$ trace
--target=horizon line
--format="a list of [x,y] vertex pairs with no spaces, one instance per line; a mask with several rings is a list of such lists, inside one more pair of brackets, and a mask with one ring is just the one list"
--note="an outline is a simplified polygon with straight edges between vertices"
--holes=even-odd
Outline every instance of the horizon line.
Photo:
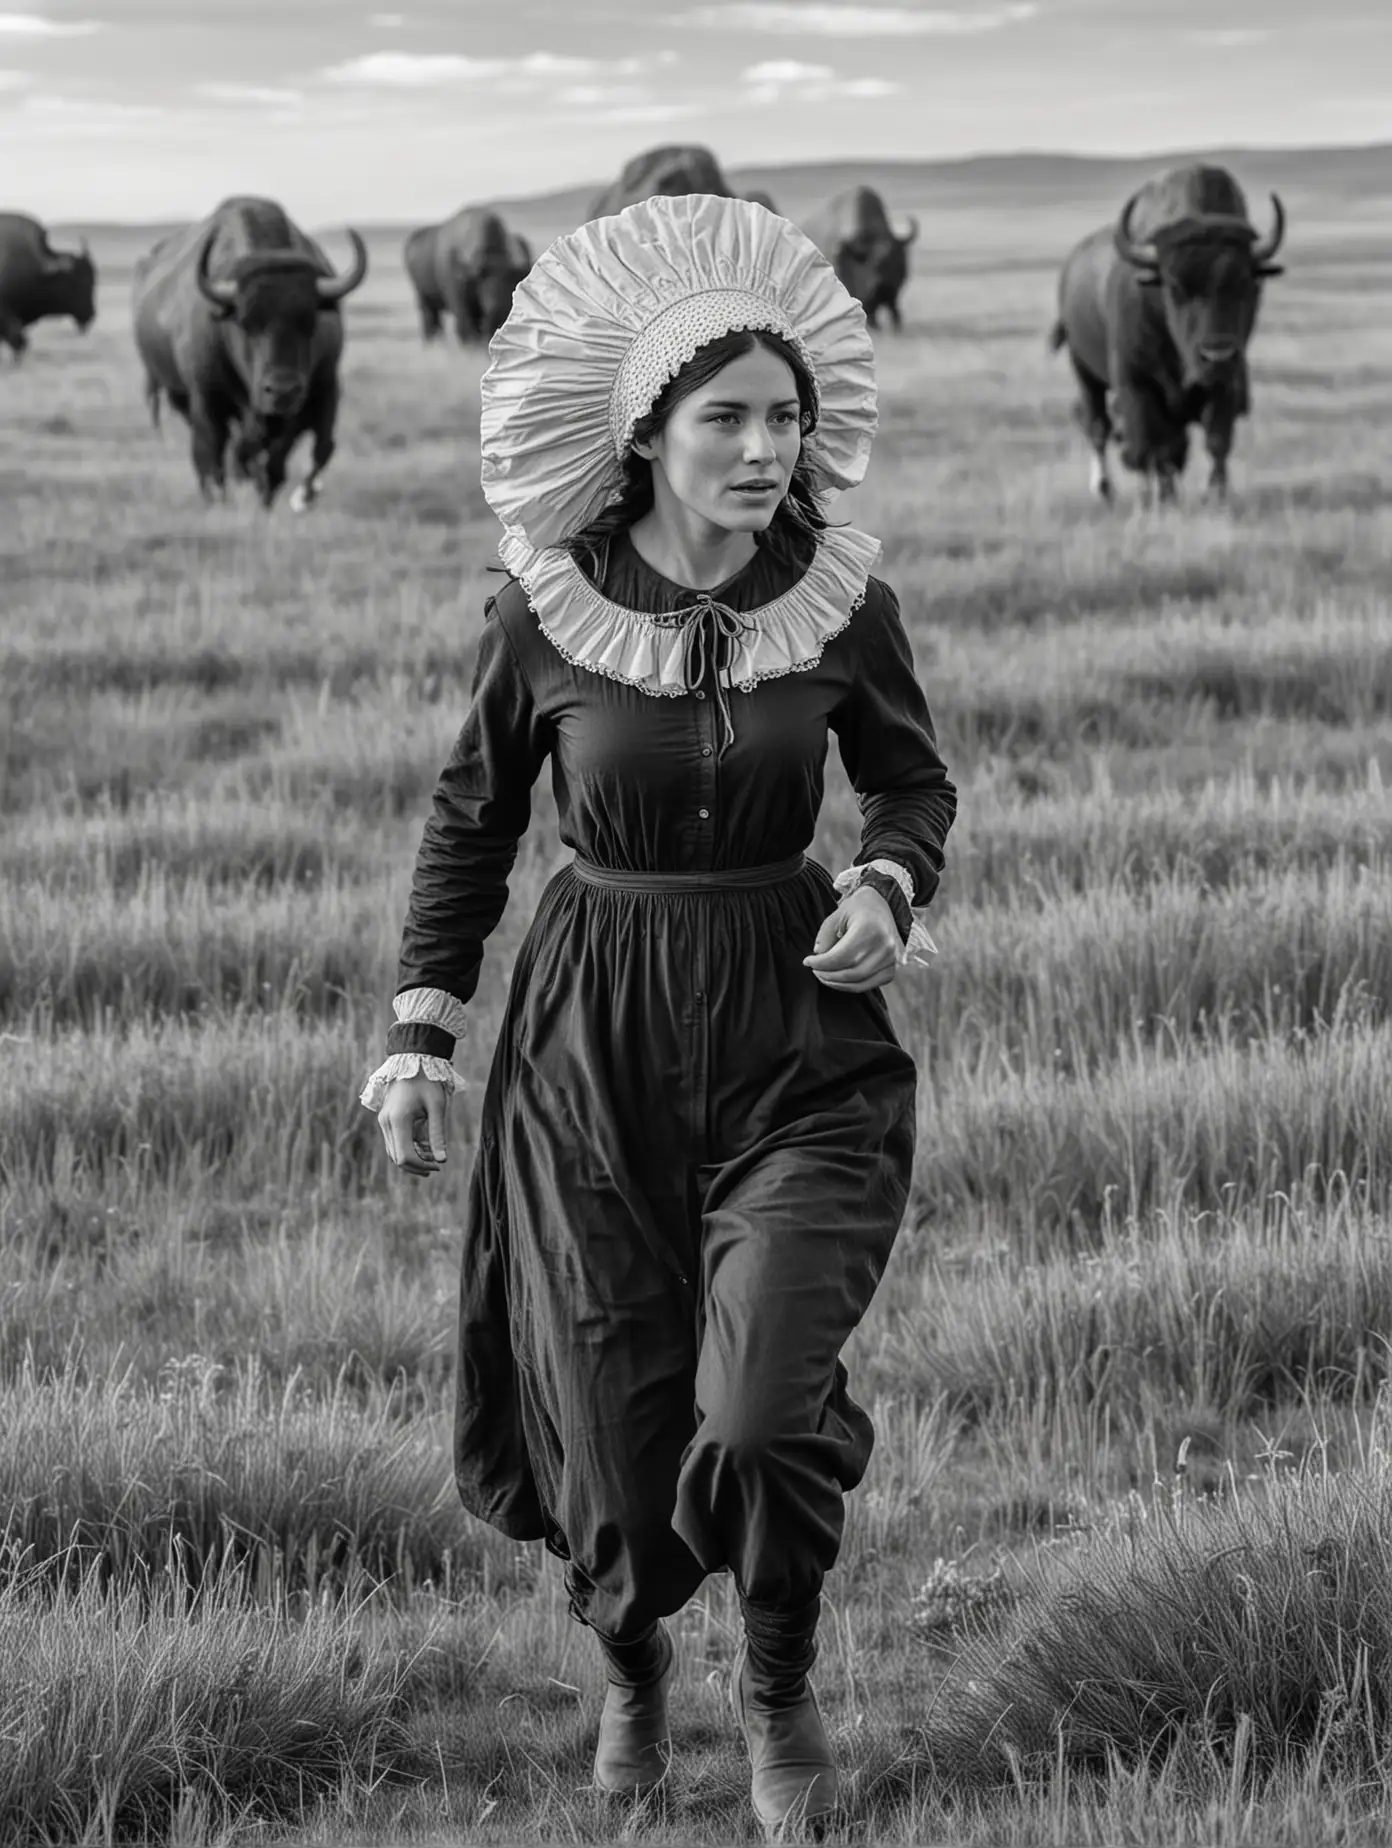
[[[726,175],[754,172],[795,174],[821,168],[867,166],[950,171],[990,163],[1067,162],[1080,167],[1141,164],[1202,155],[1320,157],[1356,154],[1392,154],[1392,138],[1341,142],[1217,142],[1153,148],[1145,151],[1079,151],[1063,147],[986,148],[965,154],[920,156],[860,154],[771,163],[762,159],[719,161]],[[477,203],[495,207],[536,205],[611,185],[614,174],[524,193],[491,195]],[[114,219],[67,214],[52,218],[54,226],[74,225],[115,230],[138,230],[191,221],[183,214],[152,218]],[[372,228],[396,230],[419,222],[418,217],[394,218],[373,217],[360,221]]]

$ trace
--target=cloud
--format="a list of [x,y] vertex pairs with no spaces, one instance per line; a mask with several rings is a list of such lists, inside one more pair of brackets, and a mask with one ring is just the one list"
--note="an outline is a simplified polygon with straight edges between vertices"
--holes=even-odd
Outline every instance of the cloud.
[[294,107],[304,102],[303,93],[295,89],[226,82],[209,81],[194,85],[194,94],[205,100],[233,105],[247,105],[269,107]]
[[405,14],[394,12],[375,12],[369,15],[368,22],[370,26],[380,29],[398,29],[403,27],[408,23]]
[[30,13],[0,12],[0,37],[34,38],[66,38],[88,36],[102,30],[102,22],[93,20],[65,22],[52,21],[45,16]]
[[842,4],[796,4],[789,0],[723,0],[716,4],[701,5],[675,18],[674,23],[697,27],[754,31],[777,35],[806,35],[853,38],[944,35],[961,36],[991,32],[1036,17],[1039,0],[1019,0],[978,10],[886,7]]
[[91,97],[38,92],[25,95],[18,104],[16,112],[39,129],[56,129],[65,142],[82,141],[99,145],[117,139],[142,138],[162,142],[176,124],[197,119],[192,111],[186,115],[151,104],[122,102]]
[[21,70],[0,68],[0,93],[16,91],[27,87],[32,80],[31,73]]
[[801,63],[794,60],[771,60],[748,67],[741,73],[741,80],[748,83],[765,83],[783,85],[812,81],[834,79],[835,73],[830,66]]
[[477,80],[487,74],[488,62],[454,54],[421,54],[390,51],[363,55],[326,68],[319,74],[327,81],[338,84],[394,88],[422,88]]
[[587,121],[611,124],[642,126],[658,126],[691,118],[704,114],[703,106],[694,102],[654,102],[616,107],[585,116]]
[[1268,30],[1261,28],[1195,28],[1181,33],[1182,37],[1189,43],[1219,49],[1233,49],[1258,43],[1269,37]]
[[867,99],[895,94],[900,85],[874,77],[841,79],[830,66],[804,63],[796,60],[769,60],[749,66],[741,74],[743,100],[758,103],[769,103],[786,100],[817,102],[835,99]]
[[641,86],[626,84],[609,85],[585,83],[568,85],[556,92],[555,101],[565,105],[619,107],[640,105],[650,100],[648,92]]
[[319,75],[333,84],[373,88],[412,89],[454,86],[488,82],[502,85],[517,93],[546,86],[548,82],[637,75],[645,68],[643,60],[633,57],[609,61],[583,57],[572,57],[540,51],[517,58],[477,58],[451,53],[412,53],[394,50],[366,54],[326,68]]

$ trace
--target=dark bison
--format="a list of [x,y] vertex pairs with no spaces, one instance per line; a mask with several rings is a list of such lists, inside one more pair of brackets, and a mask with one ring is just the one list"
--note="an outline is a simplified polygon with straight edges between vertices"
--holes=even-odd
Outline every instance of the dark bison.
[[234,430],[233,465],[238,476],[254,479],[263,504],[269,507],[285,479],[288,456],[301,434],[313,432],[312,469],[292,498],[297,509],[311,505],[332,453],[339,394],[338,371],[344,336],[338,304],[365,279],[368,261],[362,238],[349,230],[354,260],[346,274],[336,275],[322,250],[271,200],[237,196],[223,201],[208,218],[162,239],[135,267],[132,291],[136,343],[146,372],[147,399],[156,425],[162,393],[191,426],[193,463],[205,498],[225,490],[225,453]]
[[1105,450],[1116,426],[1124,465],[1142,474],[1162,499],[1172,499],[1188,456],[1189,425],[1201,424],[1211,462],[1208,492],[1215,499],[1226,495],[1235,421],[1251,409],[1246,350],[1256,322],[1264,280],[1283,273],[1272,260],[1283,241],[1285,218],[1279,197],[1272,195],[1273,226],[1263,239],[1249,220],[1244,194],[1230,173],[1219,167],[1197,165],[1169,170],[1132,195],[1116,223],[1093,232],[1071,251],[1060,277],[1058,318],[1049,339],[1054,351],[1066,346],[1081,390],[1077,418],[1093,448],[1092,487],[1105,500],[1112,494]]
[[896,330],[903,328],[898,299],[908,276],[908,249],[918,235],[917,221],[909,217],[909,230],[903,236],[894,231],[879,193],[869,186],[856,186],[836,195],[807,221],[803,228],[834,267],[845,287],[864,307],[869,325],[877,327],[880,308],[886,309]]
[[721,197],[737,196],[727,181],[712,151],[701,145],[669,145],[651,149],[634,157],[625,165],[618,179],[594,197],[590,210],[591,219],[615,214],[629,206],[653,196],[683,196],[691,194],[709,194]]
[[36,320],[52,316],[69,316],[83,332],[95,318],[96,271],[84,239],[80,252],[56,252],[49,243],[47,231],[39,221],[20,213],[0,213],[0,341],[8,344],[17,362],[28,346],[25,329]]
[[527,239],[509,229],[497,212],[481,207],[466,207],[438,226],[425,226],[409,234],[403,253],[405,266],[417,298],[424,340],[430,341],[440,333],[443,314],[452,314],[459,341],[488,340],[507,318],[515,288],[530,270],[534,256]]
[[748,201],[758,204],[776,215],[780,215],[772,197],[768,192],[762,189],[753,189],[744,193],[743,197]]

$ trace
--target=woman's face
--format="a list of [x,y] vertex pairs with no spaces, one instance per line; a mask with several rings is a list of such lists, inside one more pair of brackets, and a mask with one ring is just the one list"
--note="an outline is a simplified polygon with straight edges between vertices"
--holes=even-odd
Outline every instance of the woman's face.
[[801,449],[800,408],[795,377],[787,362],[761,345],[730,362],[706,384],[679,401],[661,430],[651,441],[634,447],[652,463],[657,507],[661,511],[665,490],[687,510],[728,531],[761,531],[767,528],[786,493]]

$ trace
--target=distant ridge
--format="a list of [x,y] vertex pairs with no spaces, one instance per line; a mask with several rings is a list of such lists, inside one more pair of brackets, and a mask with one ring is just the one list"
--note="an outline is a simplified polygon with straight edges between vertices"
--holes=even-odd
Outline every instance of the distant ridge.
[[[944,203],[959,203],[966,194],[997,193],[1003,205],[1026,194],[1093,194],[1101,187],[1138,183],[1158,168],[1195,160],[1231,166],[1252,186],[1280,186],[1392,194],[1392,142],[1361,145],[1272,148],[1231,147],[1163,150],[1136,156],[1084,155],[1042,150],[984,154],[950,159],[912,160],[868,156],[863,159],[728,167],[728,177],[739,189],[763,188],[794,214],[846,185],[865,182],[909,201],[940,197]],[[522,214],[578,222],[601,181],[549,193],[501,198],[494,203]]]
[[[865,182],[883,191],[892,210],[974,203],[1006,209],[1028,200],[1057,202],[1108,200],[1162,167],[1188,161],[1210,161],[1231,167],[1249,188],[1279,188],[1295,196],[1327,193],[1371,199],[1392,198],[1392,142],[1361,145],[1270,148],[1177,149],[1132,156],[1084,155],[1042,150],[984,154],[950,159],[912,160],[867,156],[862,159],[727,167],[730,182],[741,189],[764,188],[791,218],[801,217],[818,201],[848,185]],[[568,188],[544,193],[493,198],[522,231],[548,235],[582,222],[594,195],[611,175]],[[409,227],[441,214],[425,207],[393,221],[353,221],[369,236],[386,240],[401,237]],[[60,231],[117,230],[154,237],[171,228],[170,224],[117,224],[110,221],[54,221]]]

